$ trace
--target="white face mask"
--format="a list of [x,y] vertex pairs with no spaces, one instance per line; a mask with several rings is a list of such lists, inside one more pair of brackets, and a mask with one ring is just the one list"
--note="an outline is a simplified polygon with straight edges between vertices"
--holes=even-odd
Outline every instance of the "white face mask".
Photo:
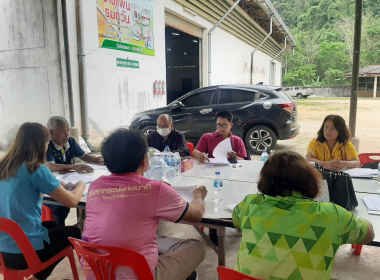
[[170,128],[158,128],[157,131],[161,136],[165,137],[169,135],[171,133]]

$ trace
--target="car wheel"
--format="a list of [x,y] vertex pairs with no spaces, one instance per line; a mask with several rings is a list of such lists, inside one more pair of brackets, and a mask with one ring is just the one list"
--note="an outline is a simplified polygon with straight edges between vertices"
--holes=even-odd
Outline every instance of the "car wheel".
[[156,126],[147,126],[143,128],[142,127],[142,131],[146,134],[148,134],[149,131],[152,130],[156,131],[157,130]]
[[254,154],[257,155],[261,155],[261,153],[265,150],[269,151],[273,149],[275,146],[277,142],[277,137],[273,130],[266,126],[262,125],[258,125],[251,128],[247,133],[245,137],[245,144],[248,149],[249,152]]
[[302,99],[302,93],[297,93],[297,97],[298,99]]
[[307,99],[307,96],[303,96],[303,99]]

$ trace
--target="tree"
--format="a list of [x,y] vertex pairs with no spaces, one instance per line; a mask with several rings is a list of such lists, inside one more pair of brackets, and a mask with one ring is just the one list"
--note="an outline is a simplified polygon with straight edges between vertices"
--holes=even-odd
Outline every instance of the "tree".
[[324,81],[327,87],[328,86],[341,86],[346,85],[348,84],[345,79],[345,74],[344,72],[340,70],[334,69],[329,68],[324,74],[325,78]]
[[330,43],[326,43],[324,42],[319,45],[319,49],[316,57],[317,71],[317,75],[323,76],[326,71],[330,68],[334,69],[338,69],[342,71],[347,73],[350,69],[350,59],[347,44],[338,42]]

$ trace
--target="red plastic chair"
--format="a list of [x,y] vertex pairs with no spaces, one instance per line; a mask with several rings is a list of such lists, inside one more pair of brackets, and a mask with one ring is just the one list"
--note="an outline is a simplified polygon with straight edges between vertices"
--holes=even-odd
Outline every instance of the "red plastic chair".
[[42,213],[41,217],[42,221],[54,221],[54,216],[53,212],[50,208],[43,204],[42,205]]
[[192,142],[186,142],[187,147],[189,148],[191,152],[191,157],[193,155],[194,145]]
[[261,279],[250,276],[247,275],[237,271],[225,267],[219,266],[217,269],[220,279],[221,280],[261,280]]
[[[140,280],[154,280],[151,270],[144,256],[134,251],[128,249],[94,244],[86,242],[73,238],[69,238],[69,240],[73,245],[79,257],[83,257],[90,266],[97,280],[115,280],[115,274],[117,267],[122,266],[131,268]],[[108,272],[110,269],[110,279],[108,276]],[[99,251],[106,251],[103,253],[99,253]]]
[[19,225],[15,222],[11,220],[4,218],[0,218],[0,231],[9,234],[15,241],[19,247],[28,265],[28,270],[19,270],[9,269],[5,267],[4,261],[1,252],[0,255],[0,262],[4,276],[4,280],[22,280],[46,268],[56,262],[65,257],[69,258],[73,274],[75,280],[79,280],[79,278],[72,248],[69,246],[47,261],[43,263],[40,260],[36,252],[32,246],[29,240]]
[[380,153],[361,153],[363,154],[359,154],[360,166],[361,166],[366,163],[376,162],[380,162],[380,160],[378,159],[374,159],[370,158],[376,156],[379,157],[380,157]]

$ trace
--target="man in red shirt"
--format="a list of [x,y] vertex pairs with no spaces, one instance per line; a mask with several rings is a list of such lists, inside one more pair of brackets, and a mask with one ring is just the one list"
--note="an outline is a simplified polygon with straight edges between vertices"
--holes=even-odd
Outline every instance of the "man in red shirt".
[[216,122],[217,130],[213,133],[207,133],[202,136],[193,152],[193,157],[198,159],[201,163],[205,163],[209,157],[214,157],[213,152],[216,146],[225,139],[230,138],[233,151],[225,155],[229,161],[233,162],[237,160],[243,160],[247,157],[247,153],[244,144],[243,140],[239,137],[234,135],[230,132],[233,126],[233,115],[230,111],[224,110],[226,111],[219,111],[216,115]]

